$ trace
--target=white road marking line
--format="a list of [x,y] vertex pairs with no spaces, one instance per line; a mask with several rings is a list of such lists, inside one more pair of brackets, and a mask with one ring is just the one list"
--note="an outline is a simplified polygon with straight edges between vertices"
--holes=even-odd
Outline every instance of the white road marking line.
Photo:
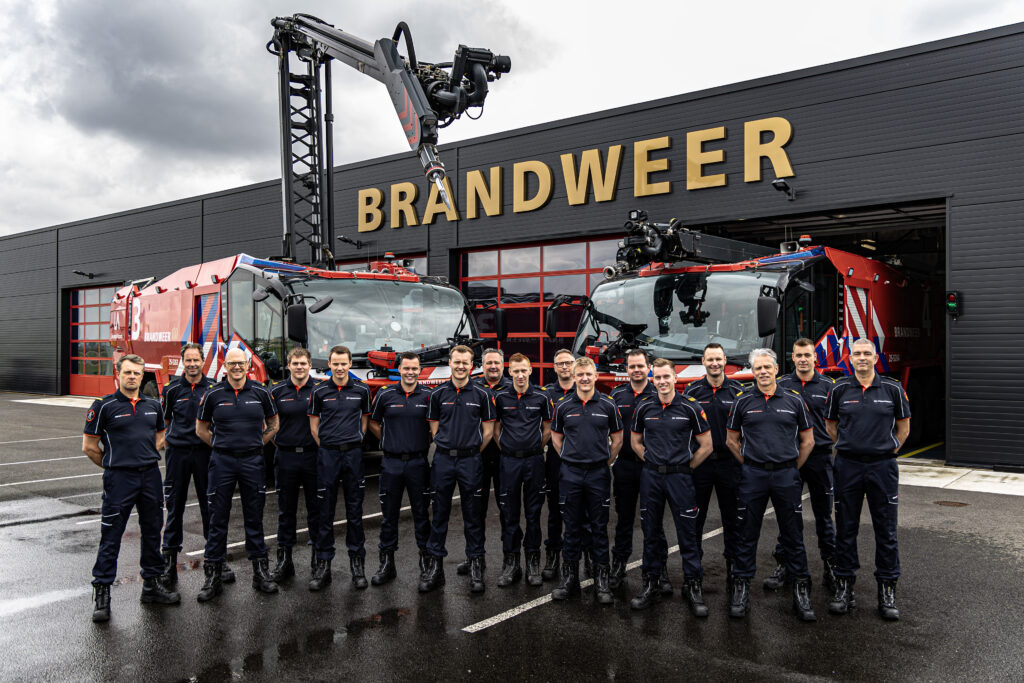
[[[15,486],[49,482],[73,479],[88,477],[102,476],[103,472],[101,469],[101,471],[89,474],[75,475],[36,480],[25,481],[6,483],[0,484],[0,487]],[[160,469],[163,469],[162,465]]]
[[[550,591],[548,594],[535,599],[494,616],[463,628],[463,632],[476,633],[508,620],[542,605],[552,602]],[[704,534],[701,539],[706,540],[723,533],[724,529],[720,527]],[[637,560],[627,564],[627,572],[642,565],[642,560]],[[593,584],[593,579],[587,579],[580,582],[581,589],[588,587]],[[679,545],[668,548],[668,554],[671,555],[679,551]],[[764,516],[766,517],[775,513],[772,505],[766,509]],[[802,496],[802,500],[808,499],[811,494],[807,493]]]
[[[200,556],[204,554],[206,548],[185,553],[188,557]],[[360,519],[367,520],[382,517],[382,512],[365,515]],[[226,548],[230,549],[244,546],[245,542],[241,541],[227,544]],[[341,519],[334,522],[332,526],[338,526],[346,524],[347,519]],[[277,538],[277,534],[263,536],[265,541],[272,540]],[[411,509],[411,505],[400,508],[400,513]],[[308,528],[296,529],[296,533],[308,532]],[[456,495],[452,497],[452,501],[460,500],[460,496]]]
[[45,593],[34,595],[28,597],[0,600],[0,617],[6,617],[25,610],[41,607],[57,602],[80,597],[91,593],[91,588],[78,587],[74,588],[50,591]]
[[91,407],[97,399],[88,397],[61,396],[62,397],[34,399],[12,399],[12,402],[53,406],[66,407],[72,407],[81,409]]
[[43,438],[19,440],[12,441],[0,442],[0,445],[4,445],[13,444],[35,442],[64,439],[81,438],[81,434],[74,434],[76,435]]
[[[77,456],[70,456],[55,458],[42,459],[4,463],[0,463],[0,466],[4,466],[21,465],[41,463],[66,460],[72,459],[87,458],[84,454]],[[17,442],[9,442],[13,444]]]

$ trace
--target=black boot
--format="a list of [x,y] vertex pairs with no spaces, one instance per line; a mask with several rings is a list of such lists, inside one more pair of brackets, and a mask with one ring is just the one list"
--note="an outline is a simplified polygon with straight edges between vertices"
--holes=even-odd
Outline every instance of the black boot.
[[854,587],[854,581],[852,577],[840,576],[835,576],[836,587],[828,607],[830,613],[838,615],[842,615],[846,614],[856,606]]
[[584,579],[591,579],[595,578],[592,554],[591,550],[585,550],[583,553],[583,559]]
[[177,569],[177,551],[169,550],[163,550],[162,554],[164,562],[164,568],[159,578],[161,583],[167,588],[172,589],[177,585],[178,578]]
[[541,567],[540,566],[540,552],[528,552],[526,555],[526,581],[529,586],[534,587],[538,587],[543,584]]
[[745,577],[734,577],[733,582],[733,589],[730,595],[729,616],[735,618],[744,618],[748,613],[750,608],[749,597],[749,587],[750,579]]
[[110,584],[97,584],[93,586],[94,608],[92,615],[92,621],[98,623],[110,621]]
[[809,577],[802,577],[797,579],[793,583],[793,611],[802,621],[809,622],[816,621],[816,616],[811,605],[810,596],[811,582]]
[[165,587],[158,578],[144,578],[140,601],[143,603],[151,603],[169,605],[181,603],[180,594]]
[[899,611],[896,606],[895,596],[896,580],[878,580],[878,611],[882,618],[886,620],[895,621],[899,619]]
[[521,580],[522,576],[522,571],[520,565],[520,553],[505,553],[502,572],[497,582],[498,587],[507,587]]
[[269,571],[269,559],[265,558],[252,559],[253,574],[252,585],[255,590],[264,593],[272,594],[278,592],[278,585],[271,579]]
[[368,588],[368,583],[365,574],[365,564],[363,556],[355,555],[350,557],[350,568],[352,576],[352,583],[355,588],[360,590]]
[[422,581],[422,579],[429,566],[430,554],[425,550],[419,550],[419,561],[420,577]]
[[469,574],[470,568],[470,559],[466,558],[456,566],[456,571],[457,575],[461,576],[465,576]]
[[280,583],[294,576],[295,574],[291,547],[277,547],[277,562],[271,574],[271,580],[276,583]]
[[420,581],[418,588],[420,593],[425,593],[430,592],[444,585],[445,583],[445,577],[443,567],[443,558],[427,555],[427,567]]
[[726,558],[725,565],[726,563],[726,595],[731,596],[733,588],[734,576],[733,572],[734,570],[734,562],[730,559]]
[[318,591],[331,584],[331,561],[327,560],[317,559],[315,567],[308,585],[309,591]]
[[631,599],[630,604],[631,608],[635,610],[643,610],[661,601],[662,597],[657,588],[657,577],[645,572],[642,576],[642,587],[641,592]]
[[541,573],[542,581],[550,581],[560,577],[560,552],[556,550],[547,550],[545,565]]
[[613,558],[610,571],[609,586],[613,591],[618,589],[624,582],[626,574],[626,567],[627,561],[621,559]]
[[595,596],[599,604],[606,605],[614,604],[614,597],[610,585],[610,566],[606,564],[597,565],[597,573],[595,579],[596,592]]
[[388,550],[380,550],[380,565],[378,571],[371,577],[370,582],[375,586],[383,585],[396,578],[397,574],[396,568],[394,562],[394,551]]
[[791,581],[787,573],[784,562],[784,558],[776,553],[775,558],[777,563],[775,568],[769,576],[763,581],[763,588],[766,590],[778,590]]
[[704,599],[701,578],[685,579],[684,592],[692,614],[696,617],[704,618],[708,616],[709,611]]
[[230,584],[235,582],[236,578],[234,573],[229,565],[225,562],[221,563],[221,582],[224,584]]
[[204,572],[205,580],[203,585],[197,596],[197,602],[206,602],[211,600],[222,593],[222,570],[223,564],[216,562],[204,562]]
[[671,597],[674,593],[674,588],[668,576],[667,570],[664,570],[657,578],[657,588],[663,597]]
[[552,599],[557,600],[565,600],[572,596],[580,595],[579,565],[578,561],[571,562],[566,560],[562,560],[560,568],[560,580],[559,584],[552,592]]
[[481,593],[485,591],[484,574],[484,560],[482,556],[476,556],[470,560],[470,565],[469,569],[470,577],[470,589],[471,593]]
[[822,579],[823,587],[830,596],[834,595],[836,588],[836,578],[834,572],[834,561],[830,558],[823,558],[823,570]]

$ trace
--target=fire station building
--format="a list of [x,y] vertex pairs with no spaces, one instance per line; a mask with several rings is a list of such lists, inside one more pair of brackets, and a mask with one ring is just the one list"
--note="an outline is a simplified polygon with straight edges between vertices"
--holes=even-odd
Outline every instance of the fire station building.
[[[772,246],[808,233],[812,241],[881,260],[936,282],[935,298],[959,291],[961,309],[957,319],[940,311],[918,334],[939,336],[942,368],[907,390],[928,397],[948,461],[1004,468],[1024,468],[1024,398],[1018,388],[1024,380],[1024,191],[1024,118],[1024,23],[441,146],[456,206],[448,210],[424,180],[418,161],[407,152],[335,168],[333,206],[337,232],[351,241],[334,244],[338,262],[350,268],[388,252],[413,260],[417,271],[446,277],[472,298],[495,298],[507,312],[509,338],[502,345],[506,353],[525,352],[549,378],[552,352],[571,343],[580,313],[564,308],[556,341],[543,333],[544,308],[556,294],[588,294],[614,258],[629,209],[642,209],[656,222],[678,218],[691,229]],[[276,180],[0,238],[0,390],[54,394],[102,394],[112,387],[111,347],[106,339],[109,301],[116,285],[242,252],[265,258],[281,254],[281,183]]]

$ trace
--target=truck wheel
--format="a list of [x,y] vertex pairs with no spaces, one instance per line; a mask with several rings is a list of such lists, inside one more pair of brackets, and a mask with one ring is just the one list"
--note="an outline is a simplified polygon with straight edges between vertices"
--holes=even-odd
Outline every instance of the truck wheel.
[[159,393],[155,379],[149,379],[144,381],[141,390],[141,394],[155,399],[159,399]]

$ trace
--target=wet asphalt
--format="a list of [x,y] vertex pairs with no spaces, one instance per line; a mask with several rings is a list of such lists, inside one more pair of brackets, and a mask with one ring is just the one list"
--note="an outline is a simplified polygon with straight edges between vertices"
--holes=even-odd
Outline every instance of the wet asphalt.
[[[201,555],[185,555],[203,548],[198,507],[186,509],[180,606],[161,607],[139,604],[138,531],[134,517],[124,535],[109,624],[92,624],[89,582],[99,536],[100,470],[79,453],[84,409],[13,402],[31,395],[0,394],[0,680],[146,681],[499,679],[548,680],[1024,680],[1024,621],[1020,613],[1024,588],[1024,497],[901,485],[900,542],[903,573],[897,592],[901,621],[884,623],[875,612],[872,534],[866,511],[862,520],[857,610],[845,618],[828,615],[826,594],[817,581],[811,596],[819,621],[801,624],[791,612],[789,592],[763,592],[759,581],[772,568],[770,554],[778,528],[772,516],[765,520],[749,618],[737,621],[727,618],[718,511],[713,502],[707,524],[705,593],[712,615],[703,621],[690,616],[677,588],[683,580],[677,554],[669,559],[676,595],[645,612],[630,611],[628,599],[640,586],[639,568],[632,569],[613,607],[597,606],[591,588],[567,604],[529,603],[549,594],[552,586],[496,588],[501,556],[496,506],[492,499],[487,522],[487,591],[481,596],[470,595],[466,578],[454,574],[462,553],[461,519],[455,506],[449,538],[445,589],[422,597],[417,593],[416,551],[409,512],[402,513],[398,556],[399,578],[385,587],[354,591],[344,557],[334,563],[334,584],[320,594],[307,591],[309,548],[296,548],[297,576],[276,595],[259,595],[250,586],[251,568],[239,546],[228,555],[239,579],[215,603],[200,605],[194,599],[202,583]],[[368,574],[376,570],[379,517],[366,520]],[[364,514],[378,513],[376,477],[368,476]],[[236,500],[228,542],[242,540],[240,509]],[[276,497],[267,497],[266,533],[276,532]],[[804,511],[806,545],[816,547],[809,504]],[[636,529],[632,560],[638,560],[643,536]],[[822,564],[811,551],[812,576],[819,578]],[[379,464],[372,457],[366,469],[371,476]]]

